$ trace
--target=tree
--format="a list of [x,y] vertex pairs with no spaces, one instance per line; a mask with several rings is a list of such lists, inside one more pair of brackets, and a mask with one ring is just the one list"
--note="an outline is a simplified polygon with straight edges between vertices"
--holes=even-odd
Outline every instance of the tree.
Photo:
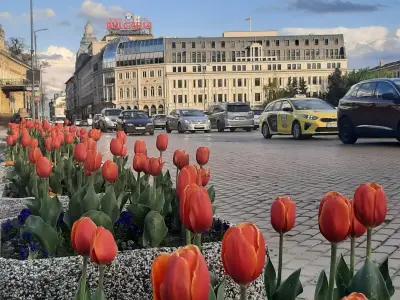
[[303,77],[301,77],[299,83],[298,89],[299,93],[303,95],[307,95],[307,90],[308,88],[306,82]]
[[265,96],[266,101],[265,101],[264,105],[268,104],[268,103],[278,99],[286,96],[286,92],[285,89],[280,88],[278,82],[277,78],[274,78],[269,84],[264,86],[263,88]]
[[328,90],[326,96],[326,100],[334,106],[337,106],[339,99],[341,99],[345,94],[347,92],[345,80],[340,69],[337,68],[328,78]]
[[21,56],[22,54],[26,53],[26,47],[23,39],[21,38],[19,38],[11,37],[8,42],[8,48],[12,55],[17,56]]

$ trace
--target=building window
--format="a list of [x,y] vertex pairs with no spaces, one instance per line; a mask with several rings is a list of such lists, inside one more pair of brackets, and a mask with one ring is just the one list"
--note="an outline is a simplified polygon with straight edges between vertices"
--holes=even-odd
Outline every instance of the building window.
[[182,68],[184,73],[185,71],[186,73],[187,68],[186,70],[186,66],[185,66]]
[[154,70],[150,71],[150,77],[154,77],[155,76],[155,72],[153,71]]
[[145,71],[143,71],[143,78],[146,78],[147,76],[147,72]]
[[203,82],[200,78],[197,83],[197,86],[200,88],[204,87],[203,86]]
[[185,103],[187,103],[187,95],[184,95]]
[[225,48],[225,41],[221,41],[221,48]]
[[173,100],[175,104],[176,102],[176,95],[173,95]]
[[211,44],[211,48],[215,48],[215,41],[212,41]]
[[172,42],[172,48],[175,49],[176,47],[176,43],[174,42]]
[[261,82],[260,78],[255,78],[255,86],[257,87],[261,86]]
[[161,97],[162,97],[162,88],[160,85],[158,88],[158,96]]
[[236,71],[236,65],[233,65],[232,67],[232,71]]
[[173,88],[176,88],[176,80],[173,80]]
[[132,91],[133,91],[133,98],[136,98],[137,97],[136,88],[134,87]]
[[198,95],[198,103],[202,103],[203,101],[203,95]]
[[266,40],[266,41],[265,44],[266,42],[266,47],[270,47],[270,40]]
[[178,103],[182,103],[183,102],[183,98],[182,95],[178,95]]
[[289,40],[284,40],[284,44],[285,46],[289,46]]
[[309,46],[309,40],[307,38],[305,41],[305,46]]
[[182,80],[178,80],[178,88],[182,88],[183,87]]
[[329,40],[327,39],[325,39],[325,45],[329,45]]
[[261,100],[261,94],[259,93],[255,93],[255,100],[256,102],[260,102]]
[[193,95],[193,101],[196,105],[197,101],[197,95]]
[[335,45],[338,45],[339,43],[339,39],[336,38],[335,41]]
[[186,48],[186,42],[182,42],[182,47],[183,49]]
[[288,70],[291,70],[291,64],[288,64],[287,67]]
[[153,86],[151,88],[151,97],[154,97],[155,95],[155,90]]
[[317,39],[314,40],[314,45],[319,45],[319,40]]
[[280,42],[278,41],[280,40],[275,40],[275,46],[279,47]]
[[299,40],[297,38],[295,41],[295,46],[299,46]]
[[120,88],[120,92],[119,93],[120,99],[123,99],[124,97],[123,90],[124,89]]
[[143,96],[146,97],[147,97],[147,89],[145,86],[143,89]]
[[119,79],[122,80],[123,78],[123,74],[121,73],[117,74],[119,75]]
[[194,42],[191,43],[192,47],[192,48],[196,48],[196,43]]
[[162,70],[158,70],[158,77],[162,77]]

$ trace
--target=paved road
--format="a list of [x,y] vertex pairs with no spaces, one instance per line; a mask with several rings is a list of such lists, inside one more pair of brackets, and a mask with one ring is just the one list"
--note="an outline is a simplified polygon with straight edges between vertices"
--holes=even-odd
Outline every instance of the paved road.
[[[211,158],[212,182],[217,188],[217,214],[235,223],[247,221],[255,222],[264,232],[274,264],[277,265],[278,237],[270,225],[270,207],[273,200],[279,195],[290,195],[297,201],[298,213],[296,228],[286,236],[284,259],[284,278],[290,273],[301,266],[302,270],[301,279],[305,287],[303,295],[304,299],[312,299],[316,280],[321,269],[329,265],[329,245],[319,233],[317,218],[319,203],[324,194],[329,191],[338,191],[351,198],[359,184],[370,181],[374,181],[383,185],[390,200],[387,222],[373,234],[375,251],[374,258],[379,261],[390,254],[391,275],[395,275],[394,284],[400,291],[400,220],[397,216],[400,211],[400,143],[394,140],[361,140],[358,144],[351,146],[342,145],[335,137],[320,137],[302,141],[298,141],[285,137],[275,137],[271,140],[264,140],[259,132],[247,133],[243,132],[227,133],[171,135],[169,148],[165,157],[171,157],[174,150],[178,148],[186,149],[193,156],[198,145],[211,147]],[[359,239],[360,248],[357,254],[360,261],[364,253],[365,239]],[[347,252],[351,243],[345,242],[340,245],[341,252]],[[142,137],[150,145],[155,143],[155,137]],[[103,142],[112,138],[114,134],[107,134]],[[130,147],[137,137],[130,137],[129,142]],[[152,149],[152,154],[156,155],[156,151]],[[399,293],[394,299],[400,299]],[[134,152],[131,147],[128,152]]]

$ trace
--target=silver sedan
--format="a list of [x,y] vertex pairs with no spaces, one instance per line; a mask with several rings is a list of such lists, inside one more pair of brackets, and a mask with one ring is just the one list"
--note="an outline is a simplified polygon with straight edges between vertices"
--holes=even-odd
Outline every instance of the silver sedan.
[[203,111],[194,109],[178,109],[171,111],[167,118],[166,125],[166,130],[169,134],[172,130],[176,130],[180,133],[183,133],[189,131],[193,133],[197,131],[203,131],[207,133],[211,130],[211,124],[209,120],[207,115],[205,115]]

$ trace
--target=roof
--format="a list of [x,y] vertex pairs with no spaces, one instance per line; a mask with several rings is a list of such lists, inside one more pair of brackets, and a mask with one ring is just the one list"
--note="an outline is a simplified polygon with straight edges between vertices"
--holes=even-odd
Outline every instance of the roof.
[[390,67],[399,65],[400,67],[400,60],[396,61],[395,61],[379,66],[377,66],[373,68],[370,69],[372,70],[377,70],[385,68],[389,68]]

